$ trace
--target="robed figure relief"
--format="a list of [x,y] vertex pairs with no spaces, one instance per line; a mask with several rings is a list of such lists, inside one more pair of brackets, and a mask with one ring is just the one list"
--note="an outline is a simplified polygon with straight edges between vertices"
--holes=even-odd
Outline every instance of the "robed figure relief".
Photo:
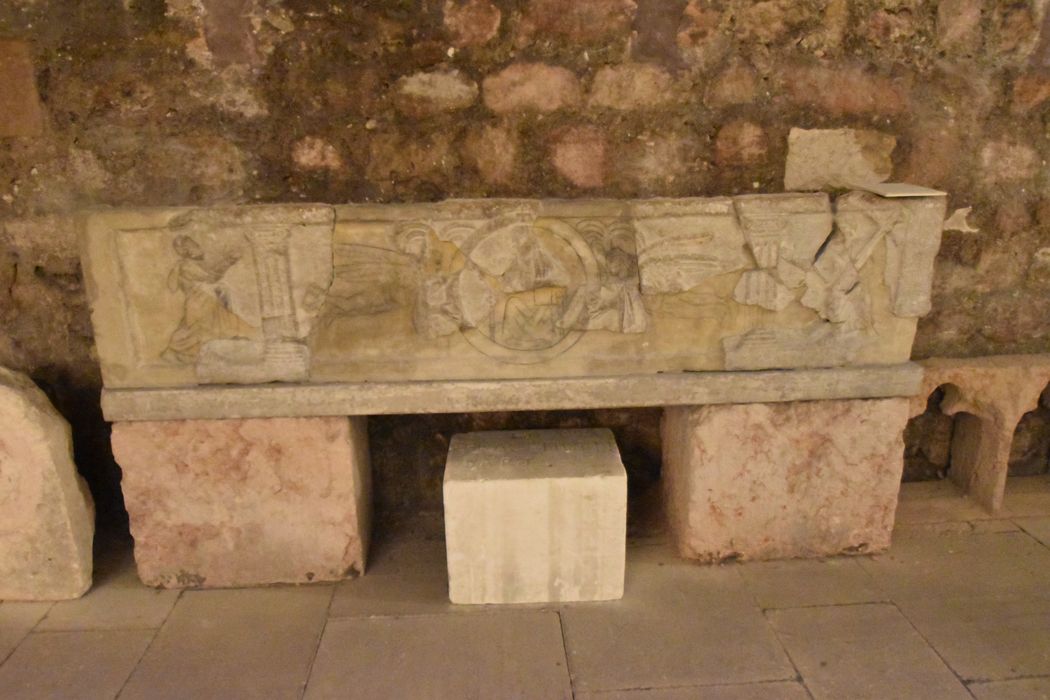
[[173,247],[179,258],[168,278],[168,289],[173,292],[181,292],[184,297],[183,313],[177,327],[172,334],[162,357],[169,362],[194,363],[203,345],[210,340],[252,337],[255,329],[231,309],[228,292],[219,284],[227,271],[240,259],[235,255],[227,255],[210,262],[199,243],[187,235],[178,235],[173,242]]

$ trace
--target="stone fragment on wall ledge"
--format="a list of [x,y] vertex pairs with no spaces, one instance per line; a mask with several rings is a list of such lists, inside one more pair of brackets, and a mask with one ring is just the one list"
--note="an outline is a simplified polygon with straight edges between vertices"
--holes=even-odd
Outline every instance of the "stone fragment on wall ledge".
[[821,192],[729,197],[633,200],[452,200],[428,205],[290,205],[97,212],[85,218],[83,259],[105,384],[111,389],[232,383],[489,379],[618,375],[660,372],[892,364],[908,361],[917,318],[929,308],[931,277],[945,206],[944,198],[893,200],[855,191],[834,201]]
[[891,154],[896,144],[896,137],[873,130],[839,129],[808,129],[792,128],[788,137],[788,151],[785,169],[784,186],[786,190],[817,190],[854,187],[860,185],[888,180],[892,172]]
[[85,482],[78,474],[72,458],[72,443],[69,425],[56,411],[42,391],[26,376],[0,368],[0,600],[56,600],[76,598],[88,590],[92,582],[92,550],[94,530],[94,506]]

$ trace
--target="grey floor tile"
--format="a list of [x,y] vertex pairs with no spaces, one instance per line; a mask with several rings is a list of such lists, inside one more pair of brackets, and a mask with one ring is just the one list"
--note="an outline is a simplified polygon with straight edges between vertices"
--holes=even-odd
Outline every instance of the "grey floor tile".
[[770,682],[765,683],[701,686],[674,688],[584,692],[575,694],[575,700],[809,700],[810,696],[799,682]]
[[608,690],[784,680],[794,678],[796,674],[734,566],[701,566],[679,560],[664,547],[641,548],[629,553],[624,598],[616,602],[567,605],[561,611],[574,687],[579,690]]
[[121,700],[171,698],[297,698],[304,686],[324,623],[332,592],[331,586],[308,586],[297,588],[291,587],[187,592],[182,596],[125,688]]
[[969,698],[966,689],[895,607],[889,604],[863,604],[859,605],[773,610],[767,614],[811,693],[816,699],[920,698],[924,700]]
[[1018,526],[1045,546],[1050,548],[1050,516],[1045,517],[1040,517],[1018,518],[1015,521]]
[[965,495],[963,491],[950,480],[902,483],[896,513],[896,522],[900,524],[918,524],[980,520],[995,517]]
[[135,585],[105,585],[94,587],[80,599],[55,603],[46,616],[39,624],[38,629],[49,631],[62,631],[100,629],[156,629],[162,625],[178,599],[180,592],[175,590],[157,590],[139,584]]
[[894,600],[915,598],[1008,597],[1024,596],[1039,597],[1050,596],[1050,551],[1023,531],[996,533],[912,533],[906,537],[897,537],[888,553],[858,560],[880,588]]
[[799,560],[764,562],[751,562],[739,565],[740,574],[761,608],[778,608],[845,604],[886,600],[884,596],[871,577],[855,559],[844,557],[824,560]]
[[902,611],[953,670],[965,680],[996,680],[1036,675],[1050,675],[1050,598],[1013,600],[991,599],[940,599],[932,598],[919,601],[906,601],[899,604]]
[[1008,478],[1005,490],[1001,515],[1011,517],[1038,517],[1050,514],[1050,474],[1044,475]]
[[437,613],[478,610],[469,606],[451,606],[448,596],[447,568],[443,541],[411,539],[382,545],[376,549],[365,575],[356,579],[344,581],[337,585],[330,613],[333,617],[359,616],[433,614]]
[[309,700],[332,698],[411,698],[415,699],[474,698],[512,698],[552,700],[572,697],[557,613],[546,611],[508,611],[391,618],[346,618],[329,620],[316,658],[305,697]]
[[44,616],[53,604],[41,602],[1,602],[0,607],[0,663],[8,657]]
[[115,697],[149,644],[155,632],[147,630],[73,631],[69,632],[35,632],[29,635],[0,668],[0,696],[6,700],[22,700],[75,698],[79,700],[110,699]]
[[1021,679],[971,684],[969,688],[974,697],[978,700],[1050,700],[1050,676],[1041,678]]

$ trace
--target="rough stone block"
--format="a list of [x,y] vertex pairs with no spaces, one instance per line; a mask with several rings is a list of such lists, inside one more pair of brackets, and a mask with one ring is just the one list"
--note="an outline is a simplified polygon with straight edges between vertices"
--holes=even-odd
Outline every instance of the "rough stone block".
[[84,481],[78,475],[72,459],[70,426],[54,409],[44,394],[28,377],[0,368],[0,600],[53,600],[78,598],[90,587],[92,580],[92,547],[94,531],[94,505]]
[[619,599],[623,593],[626,526],[626,475],[612,433],[606,429],[572,430],[491,431],[456,435],[451,442],[444,478],[444,504],[450,599],[454,604],[519,603]]
[[916,416],[924,412],[927,397],[939,387],[943,387],[945,395],[940,407],[945,414],[955,416],[951,447],[949,477],[983,507],[993,513],[1001,507],[1008,474],[1011,448],[1017,426],[1024,414],[1038,407],[1040,396],[1050,382],[1050,354],[993,356],[974,358],[932,358],[921,362],[925,372],[923,390],[912,402],[911,413]]
[[135,556],[140,578],[149,585],[165,587],[218,587],[336,580],[363,572],[370,530],[370,468],[365,418],[330,417],[229,420],[151,421],[115,423],[112,436],[114,454],[123,471],[123,489],[135,543]]
[[787,190],[818,190],[828,188],[845,188],[885,181],[892,174],[892,161],[891,156],[896,144],[895,137],[875,131],[848,129],[817,129],[811,130],[794,128],[790,130],[784,183]]
[[665,501],[672,535],[682,556],[706,561],[791,558],[878,551],[889,546],[903,464],[903,432],[908,416],[909,400],[901,399],[847,400],[673,408],[666,410],[663,428]]
[[36,85],[33,67],[28,45],[24,41],[0,40],[0,137],[32,137],[41,135],[43,131],[44,113]]

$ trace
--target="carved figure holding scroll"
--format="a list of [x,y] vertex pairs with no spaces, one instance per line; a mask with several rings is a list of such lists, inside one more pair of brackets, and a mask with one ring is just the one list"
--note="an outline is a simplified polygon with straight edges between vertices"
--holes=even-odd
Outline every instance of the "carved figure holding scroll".
[[173,247],[180,258],[168,276],[168,286],[171,291],[181,291],[185,298],[182,316],[178,326],[171,335],[168,345],[161,357],[169,362],[188,363],[195,361],[202,345],[209,340],[250,337],[255,329],[230,309],[229,299],[225,290],[217,285],[226,273],[239,259],[234,255],[227,255],[214,262],[207,261],[204,251],[198,242],[189,236],[179,235],[173,240]]

